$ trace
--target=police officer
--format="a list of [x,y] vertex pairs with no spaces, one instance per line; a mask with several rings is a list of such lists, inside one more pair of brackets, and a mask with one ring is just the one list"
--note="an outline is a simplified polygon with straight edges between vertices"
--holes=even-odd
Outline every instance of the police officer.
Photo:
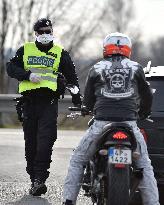
[[[50,168],[52,149],[53,145],[57,137],[57,127],[58,105],[58,100],[61,94],[63,95],[64,90],[65,78],[67,83],[78,88],[79,86],[74,64],[71,59],[68,52],[60,45],[54,43],[52,24],[50,20],[45,18],[41,18],[34,25],[34,29],[36,38],[35,42],[27,42],[17,50],[16,54],[7,64],[7,72],[10,77],[19,80],[19,92],[23,97],[23,127],[25,143],[25,155],[27,163],[26,171],[30,175],[31,183],[32,181],[30,192],[33,196],[39,196],[46,193],[47,189],[45,182],[49,175],[48,169]],[[80,106],[81,103],[80,92],[76,94],[72,94],[72,104]],[[64,78],[60,78],[61,77],[57,74],[61,72]]]

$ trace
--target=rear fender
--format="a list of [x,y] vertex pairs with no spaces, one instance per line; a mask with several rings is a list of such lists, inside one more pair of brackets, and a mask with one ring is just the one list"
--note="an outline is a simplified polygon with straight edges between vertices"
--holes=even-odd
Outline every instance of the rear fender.
[[[120,123],[111,123],[105,126],[102,134],[99,141],[98,142],[98,147],[103,148],[105,144],[105,148],[107,146],[115,145],[119,145],[124,146],[122,145],[129,147],[133,150],[135,150],[137,146],[136,138],[135,137],[132,128],[126,123],[122,123],[118,122]],[[113,136],[114,133],[118,131],[122,131],[127,133],[128,138],[124,139],[114,139]]]
[[118,145],[122,147],[126,147],[131,148],[132,146],[130,141],[125,141],[119,140],[115,141],[111,140],[107,140],[106,142],[105,140],[104,146],[106,147],[117,146]]

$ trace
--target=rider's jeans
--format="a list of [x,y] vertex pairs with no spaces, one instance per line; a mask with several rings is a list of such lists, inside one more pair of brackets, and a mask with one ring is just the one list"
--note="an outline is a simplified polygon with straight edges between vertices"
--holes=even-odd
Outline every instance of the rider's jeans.
[[[100,139],[100,134],[102,133],[103,127],[107,124],[111,122],[107,121],[101,121],[95,120],[94,124],[88,129],[85,135],[80,142],[78,146],[73,153],[73,154],[71,158],[67,176],[65,180],[63,196],[63,202],[67,199],[72,200],[75,205],[76,203],[77,198],[81,185],[84,171],[84,167],[93,155],[96,149],[96,145],[99,139]],[[145,205],[159,205],[159,198],[157,185],[156,181],[154,177],[153,169],[151,165],[151,162],[149,158],[147,150],[147,146],[141,133],[135,121],[127,121],[130,126],[132,127],[136,137],[136,139],[140,147],[141,153],[141,154],[140,158],[136,161],[136,166],[139,168],[144,168],[143,174],[143,178],[139,186],[141,192],[143,203]]]

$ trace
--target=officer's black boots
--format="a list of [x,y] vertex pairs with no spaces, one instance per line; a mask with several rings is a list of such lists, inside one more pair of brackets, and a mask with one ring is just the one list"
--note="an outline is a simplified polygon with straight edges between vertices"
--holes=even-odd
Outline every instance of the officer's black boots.
[[29,194],[33,195],[34,196],[41,196],[41,195],[46,193],[47,192],[47,188],[44,182],[39,180],[40,179],[35,179],[31,186],[31,188],[29,192]]
[[63,202],[63,205],[73,205],[73,202],[70,200],[65,200],[67,201]]

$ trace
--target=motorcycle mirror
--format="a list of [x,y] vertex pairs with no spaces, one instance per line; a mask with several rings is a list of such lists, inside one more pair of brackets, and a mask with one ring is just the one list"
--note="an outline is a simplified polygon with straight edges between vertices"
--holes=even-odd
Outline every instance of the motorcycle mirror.
[[147,65],[144,69],[144,73],[146,74],[150,74],[149,73],[151,69],[151,62],[150,60],[147,64]]

